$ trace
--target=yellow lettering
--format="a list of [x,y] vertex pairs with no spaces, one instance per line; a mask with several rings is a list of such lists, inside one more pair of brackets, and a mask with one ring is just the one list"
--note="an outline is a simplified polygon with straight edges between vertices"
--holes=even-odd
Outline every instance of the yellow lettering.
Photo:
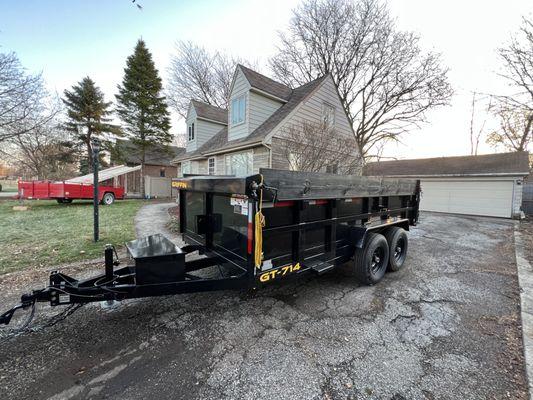
[[264,283],[264,282],[268,282],[270,280],[270,276],[269,273],[265,273],[261,275],[260,276],[260,281]]
[[187,182],[177,181],[173,181],[172,183],[172,187],[180,189],[186,189],[188,186]]

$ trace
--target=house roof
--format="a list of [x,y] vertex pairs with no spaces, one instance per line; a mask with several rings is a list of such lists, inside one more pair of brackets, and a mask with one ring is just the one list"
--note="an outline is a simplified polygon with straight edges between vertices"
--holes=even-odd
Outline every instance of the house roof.
[[255,144],[260,144],[276,126],[280,123],[312,92],[328,77],[326,75],[293,90],[287,102],[279,108],[265,121],[250,134],[244,138],[228,141],[228,131],[227,126],[223,128],[216,134],[195,151],[181,154],[172,161],[177,162],[183,160],[192,159],[217,153],[226,150],[242,147],[251,146]]
[[[151,146],[146,149],[145,160],[145,164],[167,166],[172,166],[172,160],[180,155],[185,153],[185,148],[174,146],[168,146],[154,145],[156,146]],[[131,165],[141,164],[142,160],[142,155],[140,149],[133,142],[126,140],[117,141],[115,152],[112,156],[115,160],[114,161]]]
[[227,125],[228,115],[228,110],[200,101],[192,99],[191,102],[194,107],[196,111],[197,117],[214,121],[222,123]]
[[502,153],[472,156],[444,157],[434,158],[399,160],[368,163],[363,170],[363,174],[369,176],[375,175],[380,176],[407,176],[412,177],[435,176],[472,176],[495,175],[515,175],[524,176],[529,174],[529,167],[528,152],[515,152],[511,153]]
[[285,85],[248,68],[240,64],[237,65],[241,70],[250,84],[252,88],[258,89],[262,91],[284,100],[288,100],[292,93],[292,89]]

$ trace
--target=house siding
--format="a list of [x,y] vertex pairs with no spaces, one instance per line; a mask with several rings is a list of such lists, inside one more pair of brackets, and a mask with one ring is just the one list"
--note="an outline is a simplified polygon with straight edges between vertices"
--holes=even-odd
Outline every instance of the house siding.
[[224,124],[219,124],[199,119],[196,119],[195,126],[195,139],[197,148],[199,148],[206,142],[210,139],[222,129],[224,128]]
[[160,173],[161,169],[165,168],[165,177],[172,178],[178,177],[177,176],[177,167],[172,166],[150,165],[145,164],[144,167],[143,172],[144,176],[160,177]]
[[253,148],[253,173],[259,173],[260,168],[270,168],[270,150],[266,147],[260,146]]
[[[335,107],[335,123],[334,121],[335,134],[348,138],[353,138],[353,133],[337,93],[337,91],[332,79],[328,78],[324,82],[308,99],[301,103],[285,121],[272,131],[270,142],[272,151],[272,168],[281,169],[289,169],[289,162],[283,154],[283,148],[285,145],[284,132],[292,126],[301,126],[302,122],[318,123],[322,123],[322,116],[324,103]],[[346,166],[350,166],[349,170],[339,166],[339,173],[361,174],[361,167],[357,167],[354,171],[353,165],[358,163],[360,158],[357,149],[354,148],[352,152],[346,154]]]
[[265,121],[279,108],[284,104],[254,92],[250,91],[248,96],[249,100],[249,124],[248,128],[249,130],[248,134],[252,132]]
[[[249,94],[250,85],[241,70],[237,68],[235,79],[232,88],[228,109],[228,139],[229,141],[245,137],[249,134],[249,105],[250,101]],[[245,94],[246,100],[245,119],[244,123],[233,126],[231,122],[232,104],[232,100],[240,96]]]
[[[191,152],[197,150],[198,147],[196,138],[197,122],[197,116],[196,112],[192,104],[190,104],[186,119],[186,138],[187,142],[186,147],[186,152]],[[194,122],[195,124],[195,139],[191,141],[188,140],[188,126]]]
[[218,175],[225,175],[225,158],[224,154],[220,154],[215,156],[215,174]]
[[289,162],[287,158],[283,154],[284,143],[284,139],[276,137],[273,137],[271,142],[272,160],[272,168],[276,169],[289,170]]
[[329,77],[308,99],[300,104],[289,118],[281,125],[274,130],[270,136],[283,137],[283,131],[287,129],[292,125],[296,124],[300,124],[304,121],[318,123],[322,123],[322,111],[324,102],[335,107],[335,122],[334,127],[336,133],[347,137],[353,138],[353,134],[349,123],[337,93],[333,80]]
[[207,167],[207,160],[205,159],[206,160],[201,160],[195,161],[197,164],[197,168],[198,174],[203,174],[207,175],[208,172]]

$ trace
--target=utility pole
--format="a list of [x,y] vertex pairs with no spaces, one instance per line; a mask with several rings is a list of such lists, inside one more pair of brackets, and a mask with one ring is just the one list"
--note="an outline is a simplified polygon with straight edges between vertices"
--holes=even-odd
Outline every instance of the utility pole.
[[99,178],[98,174],[99,170],[99,151],[100,143],[97,138],[92,138],[91,142],[93,161],[93,226],[94,242],[98,242],[99,238]]

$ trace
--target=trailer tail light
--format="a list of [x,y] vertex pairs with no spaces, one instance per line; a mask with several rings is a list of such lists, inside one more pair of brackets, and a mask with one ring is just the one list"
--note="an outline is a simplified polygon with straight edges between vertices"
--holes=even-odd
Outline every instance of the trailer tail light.
[[286,207],[293,206],[294,202],[295,201],[279,201],[274,203],[274,207]]
[[247,236],[247,250],[248,254],[252,254],[253,248],[253,216],[251,204],[250,204],[248,208],[248,215]]

